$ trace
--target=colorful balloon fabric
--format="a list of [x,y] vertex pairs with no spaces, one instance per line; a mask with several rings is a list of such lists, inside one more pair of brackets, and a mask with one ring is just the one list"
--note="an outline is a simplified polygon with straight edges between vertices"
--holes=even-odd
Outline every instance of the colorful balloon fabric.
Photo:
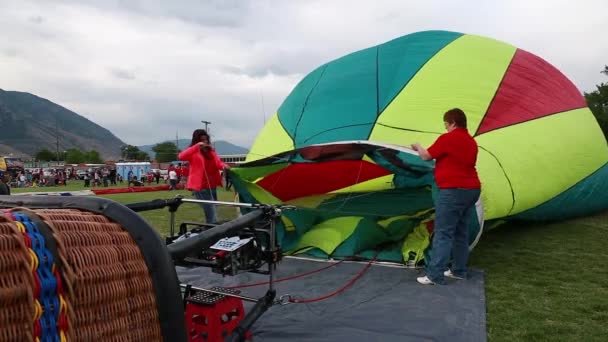
[[299,209],[285,212],[280,227],[282,247],[293,252],[329,257],[361,256],[370,257],[379,248],[381,260],[415,263],[432,256],[431,237],[436,189],[433,177],[434,162],[423,161],[409,146],[417,142],[428,147],[445,131],[442,118],[446,111],[457,106],[467,113],[469,131],[479,144],[478,170],[482,183],[482,195],[468,229],[471,248],[478,241],[485,222],[501,219],[556,220],[593,213],[608,208],[608,144],[581,93],[561,72],[538,56],[500,41],[480,36],[444,31],[426,31],[411,34],[343,57],[320,66],[299,82],[260,133],[248,154],[246,163],[232,170],[241,201],[295,205]]

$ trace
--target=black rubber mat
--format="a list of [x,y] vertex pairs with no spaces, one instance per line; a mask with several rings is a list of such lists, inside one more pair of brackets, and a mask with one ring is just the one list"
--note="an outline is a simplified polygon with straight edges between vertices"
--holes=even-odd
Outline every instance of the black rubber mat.
[[[255,341],[486,341],[484,276],[482,271],[472,271],[468,280],[450,280],[447,285],[422,286],[416,282],[416,277],[421,275],[420,271],[381,265],[373,265],[353,285],[340,294],[318,302],[302,304],[274,305],[255,323],[251,330]],[[353,262],[343,262],[336,266],[301,278],[277,283],[277,297],[286,294],[302,299],[313,299],[332,293],[346,284],[365,267],[367,263]],[[260,274],[244,273],[234,277],[223,277],[206,268],[190,268],[176,267],[180,282],[204,288],[215,286],[230,286],[265,281],[268,277]],[[288,277],[324,267],[329,263],[310,260],[286,258],[277,267],[277,278]],[[267,285],[242,289],[242,295],[260,297],[267,291]],[[252,305],[245,303],[246,309]]]

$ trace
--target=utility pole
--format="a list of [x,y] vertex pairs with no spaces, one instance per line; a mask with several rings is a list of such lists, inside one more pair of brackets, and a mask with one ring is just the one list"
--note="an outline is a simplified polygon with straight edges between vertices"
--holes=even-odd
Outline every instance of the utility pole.
[[59,160],[59,144],[58,127],[58,122],[56,118],[56,120],[56,151],[57,163]]
[[208,129],[208,125],[212,123],[209,121],[202,120],[201,122],[205,124],[205,130],[208,134],[209,133]]

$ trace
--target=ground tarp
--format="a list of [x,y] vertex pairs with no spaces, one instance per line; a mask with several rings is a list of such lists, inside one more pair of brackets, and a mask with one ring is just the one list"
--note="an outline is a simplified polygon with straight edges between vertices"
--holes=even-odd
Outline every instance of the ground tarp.
[[[486,341],[484,276],[482,271],[473,271],[466,281],[451,280],[447,286],[424,286],[416,283],[415,278],[421,274],[416,270],[374,264],[357,282],[341,294],[318,302],[302,304],[297,303],[271,307],[256,323],[252,329],[254,341],[455,341]],[[277,296],[287,294],[304,299],[316,298],[331,293],[345,285],[365,267],[367,263],[344,262],[336,266],[301,278],[277,283]],[[204,288],[215,286],[232,286],[268,280],[266,275],[244,273],[234,277],[223,277],[206,268],[189,268],[177,267],[178,276],[181,282]],[[277,270],[279,278],[300,274],[324,267],[327,263],[311,260],[288,258],[280,263]],[[242,289],[242,295],[261,297],[267,289],[267,285]],[[246,309],[252,304],[245,304]]]

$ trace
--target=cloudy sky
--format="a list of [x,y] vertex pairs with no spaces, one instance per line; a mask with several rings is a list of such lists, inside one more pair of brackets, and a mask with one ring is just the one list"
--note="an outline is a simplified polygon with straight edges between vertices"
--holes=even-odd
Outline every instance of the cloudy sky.
[[298,81],[315,67],[346,54],[417,31],[437,29],[484,35],[508,42],[542,57],[564,72],[583,91],[592,91],[597,83],[608,81],[600,72],[608,61],[608,1],[604,0],[418,1],[394,0],[344,1],[318,0],[302,1],[240,0],[121,0],[0,0],[0,89],[30,92],[64,106],[107,128],[126,143],[137,145],[154,143],[168,139],[189,138],[193,128],[202,127],[201,120],[211,121],[209,127],[214,139],[227,140],[248,148],[267,118],[273,114]]

